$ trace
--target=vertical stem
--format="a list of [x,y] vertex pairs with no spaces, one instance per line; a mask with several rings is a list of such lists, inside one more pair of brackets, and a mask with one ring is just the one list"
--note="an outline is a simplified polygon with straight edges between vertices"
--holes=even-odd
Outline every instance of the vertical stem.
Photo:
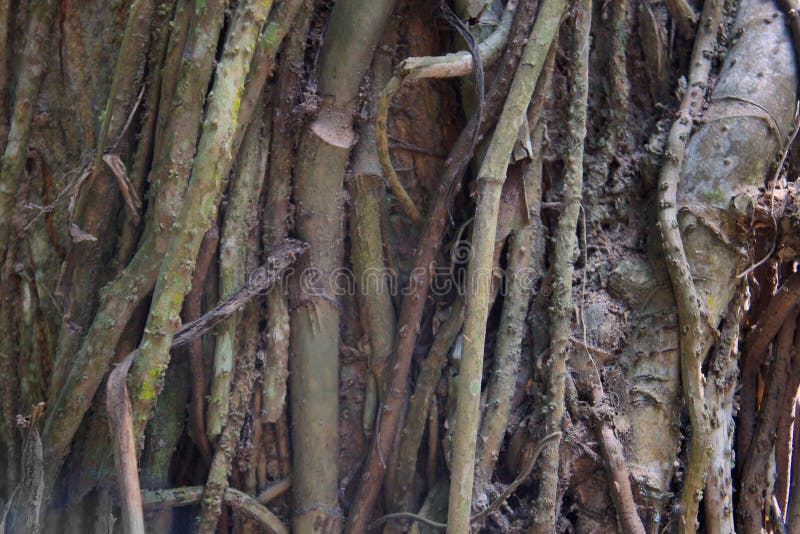
[[[210,443],[206,433],[205,416],[206,379],[201,337],[189,342],[185,349],[189,360],[189,370],[191,381],[191,398],[189,406],[188,429],[191,436],[198,448],[205,466],[209,466],[212,459]],[[196,264],[192,279],[191,289],[184,300],[183,313],[184,324],[199,319],[202,313],[202,299],[205,288],[204,284],[212,262],[216,257],[217,246],[219,238],[217,226],[213,224],[205,236],[196,260]]]
[[[14,291],[11,280],[14,257],[14,214],[16,206],[16,198],[26,157],[35,107],[44,75],[50,46],[50,33],[57,4],[52,0],[47,0],[31,4],[30,18],[25,38],[25,46],[16,85],[10,128],[7,140],[0,137],[0,143],[6,142],[0,161],[0,372],[2,376],[0,380],[3,438],[7,451],[6,476],[10,487],[15,486],[19,459],[15,421],[18,385],[16,378],[16,364],[17,344]],[[4,92],[8,80],[3,77],[0,83]],[[3,6],[4,18],[9,16],[8,6]],[[7,44],[4,40],[0,45],[7,51]],[[4,52],[0,57],[5,63],[7,59]],[[0,23],[6,25],[11,21],[7,20]]]
[[694,115],[701,113],[709,78],[723,4],[722,0],[706,0],[692,55],[688,89],[681,103],[678,118],[673,124],[668,136],[664,162],[660,172],[658,194],[658,227],[677,304],[680,332],[680,361],[682,385],[691,423],[691,438],[681,497],[679,532],[695,533],[698,508],[702,495],[709,458],[709,446],[710,424],[706,406],[702,363],[711,335],[702,317],[697,293],[678,223],[677,192],[686,144],[694,123]]
[[36,102],[45,72],[50,41],[49,37],[55,13],[56,4],[55,0],[47,0],[31,4],[30,18],[26,34],[23,57],[20,61],[21,69],[17,81],[11,123],[7,141],[0,162],[0,251],[5,251],[11,237],[11,217],[15,206],[16,196],[26,156]]
[[[251,121],[241,149],[239,163],[229,186],[228,200],[223,218],[219,260],[219,285],[220,299],[227,298],[246,282],[246,241],[255,222],[251,208],[252,199],[258,198],[265,172],[269,130],[262,132],[263,99],[260,99],[254,110],[255,119]],[[214,440],[221,432],[228,418],[237,326],[241,317],[241,313],[235,313],[217,328],[214,362],[207,416],[206,428],[209,439]],[[266,133],[266,140],[261,137]]]
[[339,333],[340,317],[335,277],[342,264],[344,236],[344,175],[354,141],[353,118],[361,84],[387,20],[394,7],[394,0],[344,0],[334,4],[319,63],[319,89],[323,105],[301,138],[295,176],[296,230],[298,237],[311,245],[309,254],[304,257],[302,275],[293,280],[300,285],[291,320],[291,345],[293,350],[290,383],[293,430],[292,434],[294,502],[293,529],[299,532],[338,532],[341,528],[338,498],[337,462],[338,440]]
[[[392,512],[410,511],[412,506],[416,504],[413,499],[414,495],[412,489],[417,465],[418,455],[426,424],[426,415],[436,409],[435,389],[440,380],[443,369],[452,348],[462,327],[464,319],[464,301],[459,297],[451,307],[450,314],[440,327],[417,377],[415,389],[409,401],[405,425],[401,433],[397,453],[397,468],[393,478],[387,481],[387,492]],[[434,417],[438,426],[438,413]],[[392,528],[390,524],[385,528]]]
[[796,338],[798,311],[796,307],[784,323],[773,343],[774,358],[770,367],[763,393],[758,419],[752,443],[747,451],[740,451],[745,457],[737,511],[738,523],[738,531],[748,534],[762,533],[765,511],[769,509],[773,495],[772,478],[765,476],[774,460],[775,437],[783,403],[783,396],[790,378],[790,363],[795,350],[793,344]]
[[[524,326],[534,278],[532,274],[540,271],[544,253],[543,248],[533,246],[534,238],[534,227],[540,216],[538,207],[530,207],[530,223],[512,234],[509,248],[506,286],[508,290],[505,297],[495,346],[492,373],[487,385],[486,405],[479,433],[474,494],[479,498],[490,481],[505,434],[513,395],[515,391],[524,335]],[[539,78],[528,113],[529,126],[533,133],[531,140],[534,152],[532,160],[525,163],[522,173],[527,201],[536,206],[541,203],[542,179],[542,143],[545,126],[543,115],[544,104],[549,95],[557,44],[552,44],[546,60],[544,71]]]
[[125,378],[130,367],[136,356],[136,352],[132,352],[111,372],[107,385],[107,409],[112,436],[114,440],[114,455],[120,494],[124,531],[128,534],[145,534],[137,460],[137,454],[129,398]]
[[[295,17],[293,29],[287,40],[281,56],[275,91],[276,97],[272,112],[272,134],[264,211],[262,216],[263,228],[262,238],[264,250],[268,249],[287,235],[292,177],[296,144],[300,126],[294,115],[301,91],[301,76],[305,43],[311,19],[311,10],[307,7]],[[265,422],[275,423],[284,413],[289,361],[289,311],[284,281],[280,280],[266,296],[266,309],[267,317],[266,340],[267,360],[264,368],[262,381],[262,414]]]
[[478,197],[473,229],[472,258],[469,265],[466,283],[466,310],[463,335],[464,342],[458,377],[453,451],[452,456],[450,495],[448,509],[448,533],[457,534],[469,532],[476,443],[480,416],[481,379],[487,315],[492,296],[494,256],[500,197],[510,156],[553,39],[557,31],[566,2],[562,0],[546,0],[541,5],[538,16],[530,35],[492,138],[478,174]]
[[599,196],[608,179],[610,164],[617,152],[620,139],[624,137],[627,119],[629,100],[628,76],[626,66],[626,54],[629,35],[627,23],[628,0],[617,0],[610,3],[608,27],[609,38],[607,63],[609,83],[607,104],[608,108],[608,120],[600,141],[600,146],[595,158],[595,164],[589,168],[584,195],[584,209],[590,218],[597,220],[594,214],[601,211],[596,209]]
[[709,380],[706,387],[706,391],[711,412],[712,428],[710,439],[712,451],[708,469],[706,493],[704,497],[704,518],[708,531],[729,534],[735,532],[733,517],[733,486],[732,482],[734,441],[733,436],[734,395],[737,388],[738,365],[739,359],[739,333],[746,295],[743,288],[732,302],[725,323],[720,342],[709,367]]
[[[374,121],[365,118],[358,121],[359,141],[354,150],[352,173],[347,185],[352,200],[350,218],[351,254],[356,285],[361,306],[361,315],[365,324],[372,351],[369,358],[369,372],[364,410],[363,427],[367,433],[371,432],[378,403],[383,400],[383,391],[379,391],[387,362],[392,352],[396,331],[396,318],[391,298],[390,277],[384,257],[384,243],[381,228],[381,203],[384,198],[384,185],[382,171],[377,154]],[[371,86],[371,103],[376,100],[390,75],[391,60],[384,54],[377,53],[373,62]],[[371,115],[375,107],[370,107]]]
[[[201,502],[202,506],[198,528],[200,534],[215,534],[222,509],[222,504],[228,485],[232,462],[236,447],[250,402],[253,387],[256,377],[256,361],[265,357],[263,349],[256,349],[252,332],[242,331],[236,357],[234,388],[230,394],[231,399],[229,415],[215,452]],[[258,308],[251,303],[243,313],[255,316]]]
[[[8,39],[8,30],[11,17],[10,0],[0,0],[0,80],[4,80],[4,84],[9,80],[8,57],[9,44]],[[0,93],[0,151],[4,150],[9,125],[8,121],[5,85]]]
[[[592,0],[584,0],[576,5],[572,43],[569,115],[567,128],[569,139],[563,177],[562,211],[557,225],[552,272],[552,293],[550,299],[550,365],[548,371],[548,408],[545,425],[542,431],[545,435],[560,431],[564,414],[565,379],[567,371],[566,360],[569,344],[570,326],[572,310],[573,251],[577,243],[576,231],[582,193],[584,141],[586,134],[586,117],[588,90],[589,35],[591,23]],[[541,479],[531,532],[547,532],[555,529],[558,506],[558,494],[561,439],[557,439],[543,451],[541,465]]]
[[[787,509],[784,514],[784,520],[791,534],[796,534],[800,533],[800,417],[796,417],[794,424],[791,472],[791,485],[789,495],[790,499]],[[795,405],[795,412],[800,411],[800,402]]]

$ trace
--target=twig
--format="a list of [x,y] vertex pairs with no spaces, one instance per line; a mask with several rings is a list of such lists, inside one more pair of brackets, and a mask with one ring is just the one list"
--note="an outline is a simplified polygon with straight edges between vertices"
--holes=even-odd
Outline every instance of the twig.
[[141,103],[145,93],[146,85],[143,84],[135,101],[133,106],[128,115],[128,117],[122,129],[116,139],[110,150],[112,151],[116,150],[116,148],[131,124],[136,113]]
[[[404,60],[399,67],[402,76],[410,80],[433,78],[449,78],[465,76],[475,72],[474,56],[471,51],[460,51],[442,56],[435,56],[411,57]],[[506,4],[504,13],[496,30],[476,47],[485,66],[491,65],[498,59],[507,42],[517,6],[517,1],[511,1]]]
[[297,260],[308,248],[305,244],[293,239],[286,239],[271,250],[266,264],[250,274],[248,283],[236,291],[229,297],[199,318],[183,326],[176,331],[171,348],[175,349],[184,345],[203,334],[243,307],[251,299],[257,295],[269,290],[278,280],[286,268]]
[[415,224],[419,225],[422,221],[422,217],[414,202],[405,190],[391,162],[388,141],[388,113],[392,98],[402,86],[403,78],[393,76],[385,86],[379,98],[376,109],[375,128],[376,146],[383,171],[390,188],[400,203],[403,209]]

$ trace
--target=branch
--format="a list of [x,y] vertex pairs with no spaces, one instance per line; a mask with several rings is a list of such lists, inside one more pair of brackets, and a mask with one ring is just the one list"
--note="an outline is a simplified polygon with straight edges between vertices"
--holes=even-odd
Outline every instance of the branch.
[[[504,300],[494,353],[492,371],[486,387],[486,400],[479,433],[474,494],[479,500],[490,481],[506,431],[521,358],[526,318],[534,282],[531,271],[539,272],[544,261],[544,248],[533,246],[535,229],[540,222],[540,212],[529,213],[530,223],[512,234],[507,255],[508,261],[505,284],[508,290]],[[532,131],[531,142],[534,148],[532,157],[523,167],[523,186],[529,202],[536,205],[541,201],[542,181],[542,143],[545,131],[544,106],[550,92],[557,44],[551,44],[542,73],[538,80],[528,111],[527,120]]]
[[[226,488],[223,497],[225,503],[240,512],[254,519],[269,532],[273,534],[288,534],[289,530],[276,516],[260,503],[247,494],[233,488]],[[204,486],[189,486],[162,490],[142,491],[142,503],[145,508],[158,508],[188,506],[198,503],[203,495]]]
[[[49,398],[56,399],[48,413],[42,437],[46,450],[48,483],[52,484],[71,445],[72,440],[108,369],[116,347],[133,313],[154,287],[161,263],[173,237],[172,228],[184,198],[184,193],[193,158],[186,155],[194,152],[219,35],[224,19],[224,1],[209,0],[198,13],[192,6],[188,10],[193,18],[193,30],[184,47],[181,39],[175,43],[183,52],[177,57],[170,56],[165,71],[167,77],[180,68],[172,99],[161,95],[165,110],[181,109],[180,113],[169,114],[161,139],[156,138],[155,146],[160,147],[148,178],[152,192],[144,235],[134,257],[127,266],[104,290],[98,309],[77,353],[67,358],[58,358],[54,369]],[[178,9],[175,15],[175,29],[182,29],[181,21],[188,23],[186,11]],[[181,33],[175,30],[176,40]],[[164,86],[171,85],[165,78]]]
[[[577,244],[576,232],[583,186],[584,142],[586,134],[586,118],[588,91],[589,51],[589,35],[591,24],[592,0],[584,0],[576,4],[572,42],[571,72],[569,80],[569,106],[567,130],[569,135],[563,173],[562,207],[556,231],[552,275],[552,291],[549,302],[550,326],[550,364],[547,370],[547,402],[550,407],[545,418],[543,432],[552,433],[561,429],[564,415],[565,379],[567,373],[566,360],[568,351],[572,311],[573,251]],[[539,494],[532,517],[534,529],[549,531],[555,529],[558,504],[558,490],[560,459],[560,439],[556,441],[542,453],[541,478]]]
[[688,89],[680,105],[678,116],[669,132],[663,165],[660,171],[658,193],[658,227],[678,309],[681,377],[685,402],[688,408],[691,425],[691,438],[681,497],[679,531],[695,533],[698,508],[704,486],[709,457],[708,445],[711,431],[706,403],[702,363],[708,345],[708,327],[705,321],[678,224],[677,193],[687,141],[692,131],[696,113],[700,113],[705,99],[723,4],[720,0],[706,0],[691,58]]
[[234,313],[242,309],[247,302],[257,295],[270,290],[279,279],[285,269],[293,263],[308,249],[308,245],[296,240],[287,238],[280,244],[276,246],[270,251],[267,263],[250,274],[248,283],[239,289],[212,309],[196,320],[184,325],[176,331],[172,343],[171,349],[179,348],[208,331]]
[[[389,80],[380,95],[376,109],[375,126],[376,145],[381,166],[390,188],[411,220],[417,225],[422,222],[422,217],[413,201],[405,190],[395,171],[390,158],[388,134],[388,114],[393,96],[399,91],[406,80],[433,78],[447,78],[467,75],[475,71],[475,62],[471,52],[463,51],[456,53],[433,57],[414,57],[404,60],[398,69],[398,73]],[[498,27],[491,35],[477,47],[483,65],[489,65],[497,59],[507,41],[517,3],[512,1],[507,4],[506,9]],[[480,116],[477,122],[482,122]]]

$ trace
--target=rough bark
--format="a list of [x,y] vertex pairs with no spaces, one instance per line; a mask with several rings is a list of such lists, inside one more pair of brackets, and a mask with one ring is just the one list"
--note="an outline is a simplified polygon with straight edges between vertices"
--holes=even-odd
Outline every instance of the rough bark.
[[[725,57],[700,128],[689,139],[681,169],[677,199],[678,221],[686,254],[703,312],[703,324],[716,328],[731,299],[738,281],[737,276],[748,261],[755,262],[759,259],[742,258],[739,249],[742,245],[735,226],[736,213],[729,211],[730,201],[741,195],[751,199],[755,188],[765,177],[790,130],[794,111],[792,106],[797,82],[788,30],[770,3],[746,0],[741,3],[732,32],[738,36]],[[623,401],[631,431],[629,462],[633,476],[641,487],[646,487],[652,496],[648,501],[658,515],[663,513],[680,439],[678,422],[679,391],[678,338],[673,301],[669,293],[656,289],[642,308],[623,355],[630,364],[625,377],[631,382],[630,395]],[[779,70],[764,69],[760,61],[765,52],[788,68]],[[705,352],[695,356],[702,362]],[[661,283],[656,280],[651,282],[655,288]],[[760,31],[750,31],[752,23]]]

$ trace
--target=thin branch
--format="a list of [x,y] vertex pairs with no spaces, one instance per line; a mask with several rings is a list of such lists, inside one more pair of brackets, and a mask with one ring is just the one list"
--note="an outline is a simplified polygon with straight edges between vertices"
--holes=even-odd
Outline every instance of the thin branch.
[[688,87],[680,106],[678,115],[669,132],[663,165],[660,171],[658,193],[658,227],[678,310],[680,333],[680,362],[684,401],[688,408],[691,425],[691,433],[688,462],[685,470],[681,499],[679,527],[680,532],[694,533],[697,527],[696,519],[709,459],[708,443],[710,435],[710,423],[706,403],[702,362],[709,342],[708,327],[699,304],[700,300],[692,276],[691,266],[685,252],[678,222],[677,192],[687,141],[691,133],[696,114],[700,113],[704,102],[724,3],[720,0],[706,0],[691,58]]
[[428,414],[433,408],[432,404],[435,399],[435,388],[439,381],[445,364],[463,324],[464,314],[464,302],[460,297],[452,306],[449,315],[439,328],[418,374],[414,391],[408,403],[408,413],[398,446],[396,468],[393,478],[387,481],[386,491],[390,505],[389,510],[406,510],[414,506],[413,493],[408,490],[413,484],[416,471],[419,449],[424,433]]
[[[584,152],[588,90],[589,50],[589,37],[592,13],[592,0],[584,0],[576,5],[572,38],[571,72],[569,80],[568,147],[564,165],[563,180],[562,208],[558,222],[552,269],[552,293],[550,297],[550,364],[547,373],[547,396],[549,407],[542,431],[551,433],[561,429],[564,413],[566,364],[572,311],[573,251],[577,244],[576,232],[582,195]],[[558,489],[560,462],[560,439],[544,451],[541,468],[542,472],[539,494],[532,519],[534,528],[544,531],[555,529],[559,502]]]
[[[260,503],[247,494],[233,488],[226,488],[223,497],[225,503],[238,511],[243,513],[255,520],[271,534],[289,534],[289,530],[276,516]],[[176,507],[193,505],[199,502],[203,495],[204,486],[191,486],[185,487],[151,491],[142,491],[143,506],[147,509],[169,507]]]
[[[247,240],[255,223],[251,214],[251,201],[259,196],[266,169],[271,123],[267,125],[266,131],[262,131],[264,109],[263,100],[259,100],[254,110],[255,118],[250,122],[240,150],[237,164],[228,187],[226,208],[223,214],[219,250],[219,269],[218,280],[220,298],[228,297],[247,281],[246,266]],[[206,428],[209,439],[214,440],[222,431],[228,417],[236,334],[241,315],[235,313],[217,331],[207,413]]]
[[182,346],[205,333],[237,311],[241,310],[248,301],[257,295],[270,290],[278,280],[286,268],[293,263],[307,250],[308,246],[296,240],[286,238],[282,243],[276,246],[271,250],[266,264],[250,274],[248,282],[215,307],[196,320],[182,326],[174,335],[171,348],[174,349]]
[[257,501],[263,505],[267,504],[271,501],[281,496],[291,488],[291,478],[287,477],[273,484],[260,493],[257,498]]
[[[201,456],[206,466],[210,465],[212,459],[211,446],[205,430],[205,396],[206,382],[201,340],[198,336],[188,342],[185,350],[188,356],[191,379],[191,395],[188,421],[189,433],[198,447]],[[202,316],[202,298],[204,291],[204,283],[212,262],[215,258],[219,236],[218,227],[214,224],[204,238],[196,262],[196,267],[192,279],[192,287],[184,300],[183,315],[185,321],[189,324]]]
[[[512,399],[516,390],[518,370],[520,364],[527,312],[535,279],[531,275],[531,269],[539,273],[544,260],[544,248],[533,246],[535,227],[541,224],[538,210],[532,211],[528,225],[512,233],[507,257],[506,282],[507,292],[505,296],[494,352],[492,371],[486,387],[486,399],[479,432],[474,493],[479,499],[489,482],[499,455],[508,422]],[[542,143],[545,131],[544,106],[550,91],[557,44],[551,44],[542,73],[539,78],[528,110],[527,121],[533,131],[531,141],[533,148],[533,157],[522,167],[523,179],[526,201],[536,204],[541,201],[542,181]],[[552,42],[557,43],[557,35]]]
[[[230,400],[230,408],[224,428],[220,436],[210,468],[201,503],[201,509],[197,531],[201,534],[215,534],[221,514],[225,491],[228,487],[233,458],[249,406],[256,377],[256,361],[262,365],[266,355],[263,348],[256,348],[251,332],[243,331],[239,337],[239,346],[236,352],[235,367],[231,372],[235,374],[229,394]],[[250,308],[247,313],[255,314],[257,310]]]
[[[301,79],[303,58],[312,11],[308,8],[299,11],[282,50],[274,90],[275,95],[272,113],[272,135],[270,140],[269,161],[264,207],[262,215],[262,246],[266,250],[287,236],[295,150],[301,125],[294,117],[293,112],[298,102],[302,88]],[[276,289],[266,295],[266,341],[267,359],[262,375],[262,413],[265,423],[274,423],[280,419],[285,410],[289,357],[290,325],[289,308],[283,280],[279,280]]]

